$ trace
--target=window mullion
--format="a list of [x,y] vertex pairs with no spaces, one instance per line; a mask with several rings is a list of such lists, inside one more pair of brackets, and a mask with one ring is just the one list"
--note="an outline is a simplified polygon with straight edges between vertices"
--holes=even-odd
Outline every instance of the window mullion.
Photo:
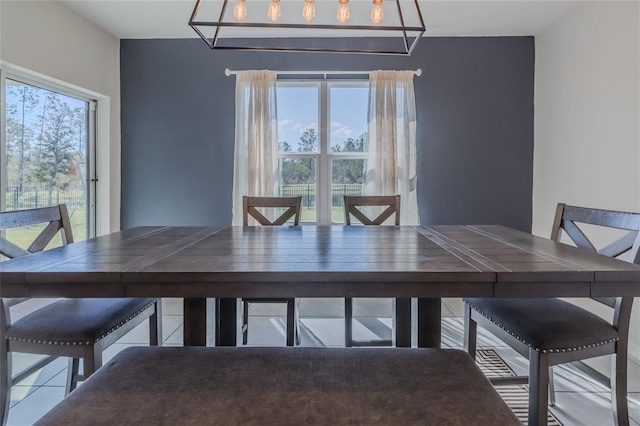
[[[277,154],[280,160],[283,194],[294,195],[304,186],[307,192],[303,196],[304,207],[309,211],[303,212],[303,222],[324,225],[332,224],[334,214],[333,195],[356,195],[361,193],[362,169],[367,159],[367,153],[362,151],[359,138],[366,137],[366,113],[367,103],[366,82],[342,81],[305,81],[294,82],[278,82],[278,112],[284,137],[278,136],[282,143],[286,143]],[[306,133],[309,128],[316,130],[313,149],[309,147],[312,135]],[[314,175],[310,175],[310,164],[314,165]],[[336,145],[336,152],[332,151],[332,144]],[[336,208],[342,204],[336,199]],[[334,181],[340,186],[336,190]],[[342,222],[336,215],[336,222]],[[334,121],[337,127],[331,128]]]
[[97,121],[96,117],[97,101],[90,101],[87,113],[87,148],[88,180],[87,184],[88,192],[88,210],[87,215],[88,223],[88,237],[91,238],[97,236],[97,207],[96,209],[97,199],[98,178],[97,171],[97,151],[96,147],[97,131]]
[[6,79],[4,70],[0,69],[0,138],[0,211],[6,211],[6,198],[7,176],[7,168],[5,165],[7,164],[6,151],[6,102],[5,98],[6,86]]
[[320,163],[318,169],[319,174],[318,179],[318,188],[320,195],[320,201],[318,211],[318,223],[322,225],[331,224],[331,187],[330,183],[331,175],[331,163],[328,156],[329,146],[329,134],[330,130],[328,112],[329,105],[328,94],[328,83],[325,81],[320,84],[320,94],[319,98],[320,104],[319,108],[320,150]]

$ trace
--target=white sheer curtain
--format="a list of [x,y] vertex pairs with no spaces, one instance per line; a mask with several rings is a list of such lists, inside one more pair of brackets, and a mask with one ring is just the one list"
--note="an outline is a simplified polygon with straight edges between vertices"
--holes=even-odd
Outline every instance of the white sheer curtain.
[[416,121],[415,98],[413,82],[414,71],[371,71],[369,79],[368,138],[368,149],[367,170],[365,186],[365,195],[401,195],[400,221],[402,225],[419,225],[419,217],[417,201],[416,150]]
[[235,141],[233,189],[233,213],[232,226],[242,226],[243,210],[242,196],[246,195],[251,196],[276,196],[278,180],[277,175],[278,166],[277,151],[278,132],[276,102],[276,90],[277,72],[267,70],[237,71],[236,80]]

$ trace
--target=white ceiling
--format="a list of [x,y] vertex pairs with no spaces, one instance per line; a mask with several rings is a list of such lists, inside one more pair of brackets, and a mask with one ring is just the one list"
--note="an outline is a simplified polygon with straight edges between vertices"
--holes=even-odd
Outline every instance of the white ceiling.
[[[580,1],[550,0],[541,1],[515,0],[492,1],[474,0],[470,1],[448,0],[435,1],[429,0],[418,0],[427,29],[426,36],[502,36],[537,35]],[[64,4],[77,13],[119,38],[193,38],[198,36],[187,24],[195,4],[195,0],[59,0]]]

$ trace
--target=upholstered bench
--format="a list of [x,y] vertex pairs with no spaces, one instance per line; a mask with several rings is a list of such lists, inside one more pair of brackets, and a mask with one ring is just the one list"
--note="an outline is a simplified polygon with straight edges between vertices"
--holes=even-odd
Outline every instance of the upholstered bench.
[[358,424],[507,425],[520,423],[467,353],[457,350],[382,348],[270,348],[137,347],[125,349],[55,407],[36,424],[43,425],[139,424],[170,425],[245,424],[266,425],[317,425]]

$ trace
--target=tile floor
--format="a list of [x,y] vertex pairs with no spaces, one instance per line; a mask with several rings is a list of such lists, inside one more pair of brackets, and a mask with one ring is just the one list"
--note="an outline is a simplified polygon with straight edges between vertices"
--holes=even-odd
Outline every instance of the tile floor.
[[[555,368],[557,405],[551,410],[564,425],[604,426],[613,424],[610,402],[610,394],[607,388],[572,367],[561,366]],[[67,364],[67,359],[61,357],[13,388],[11,396],[11,406],[8,425],[27,425],[32,424],[63,398]],[[341,299],[302,299],[300,306],[302,345],[343,346],[344,338],[343,307]],[[285,345],[285,305],[273,305],[257,304],[250,307],[249,345]],[[386,326],[375,328],[382,338],[389,338],[391,331],[391,303],[385,300],[357,299],[354,305],[354,315],[364,323],[375,322]],[[442,308],[443,324],[442,339],[443,347],[461,348],[463,328],[463,302],[459,299],[444,299]],[[165,345],[178,346],[182,344],[182,299],[163,299],[163,332]],[[526,360],[490,334],[481,331],[478,342],[480,349],[494,348],[517,374],[526,374]],[[631,425],[640,426],[640,366],[633,361],[630,365],[629,380]],[[148,344],[148,326],[144,323],[109,348],[104,355],[105,363],[126,346]],[[354,338],[370,338],[376,336],[357,320],[354,324]],[[27,362],[25,355],[15,357],[14,365]]]

